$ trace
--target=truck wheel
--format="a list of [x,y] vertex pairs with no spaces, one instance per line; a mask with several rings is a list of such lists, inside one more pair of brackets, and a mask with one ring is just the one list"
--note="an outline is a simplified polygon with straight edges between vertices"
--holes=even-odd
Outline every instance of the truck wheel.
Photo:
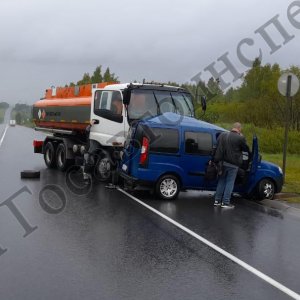
[[71,164],[71,160],[66,158],[67,152],[66,148],[64,144],[65,143],[60,143],[57,148],[56,153],[56,162],[57,168],[61,171],[66,171],[67,169]]
[[175,200],[177,197],[180,190],[180,185],[179,181],[177,177],[172,175],[165,175],[158,180],[156,184],[155,190],[158,197],[165,200]]
[[48,141],[45,146],[44,151],[44,159],[45,163],[48,168],[54,168],[56,167],[55,150],[54,146],[52,142]]
[[267,199],[271,200],[274,198],[275,190],[275,186],[273,181],[269,179],[262,179],[258,184],[256,194],[256,200],[260,200]]
[[110,159],[107,157],[100,157],[97,162],[95,168],[95,178],[100,181],[105,182],[109,181],[111,177],[112,173],[112,168]]

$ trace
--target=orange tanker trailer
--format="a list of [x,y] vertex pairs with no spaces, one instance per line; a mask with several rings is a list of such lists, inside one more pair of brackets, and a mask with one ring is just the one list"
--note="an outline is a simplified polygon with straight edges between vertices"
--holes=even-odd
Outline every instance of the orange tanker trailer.
[[92,91],[93,88],[103,88],[108,85],[115,84],[112,82],[107,82],[103,83],[93,84],[80,85],[82,86],[50,88],[45,91],[45,97],[38,101],[33,106],[33,119],[37,130],[46,130],[52,131],[52,129],[56,129],[77,131],[84,131],[90,122]]

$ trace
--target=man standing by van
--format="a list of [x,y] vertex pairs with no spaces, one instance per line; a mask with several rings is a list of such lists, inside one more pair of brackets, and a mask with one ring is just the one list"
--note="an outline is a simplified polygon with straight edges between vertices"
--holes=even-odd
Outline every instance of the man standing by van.
[[229,132],[224,132],[218,137],[217,144],[216,152],[214,157],[214,161],[222,165],[222,169],[221,174],[219,178],[215,196],[215,200],[214,205],[217,206],[221,205],[222,208],[235,208],[230,202],[231,198],[231,194],[233,190],[235,181],[239,167],[242,166],[243,158],[243,151],[249,152],[249,148],[246,143],[246,139],[244,137],[241,133],[242,127],[240,123],[235,123],[231,131]]

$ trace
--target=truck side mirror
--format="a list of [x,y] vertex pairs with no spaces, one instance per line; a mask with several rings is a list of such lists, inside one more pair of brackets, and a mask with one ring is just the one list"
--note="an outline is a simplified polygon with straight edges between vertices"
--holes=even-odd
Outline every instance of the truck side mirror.
[[206,96],[201,96],[201,106],[203,111],[205,112],[206,110],[206,105],[207,107],[206,103],[206,99],[207,101]]
[[93,124],[99,124],[99,120],[97,119],[92,119]]
[[123,104],[125,105],[129,105],[130,101],[130,99],[131,91],[127,88],[126,87],[123,91]]

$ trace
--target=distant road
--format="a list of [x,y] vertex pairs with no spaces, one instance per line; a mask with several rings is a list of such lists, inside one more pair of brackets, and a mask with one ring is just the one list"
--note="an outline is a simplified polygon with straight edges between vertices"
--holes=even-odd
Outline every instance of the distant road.
[[5,137],[4,135],[5,135],[9,125],[11,111],[12,109],[11,105],[6,111],[5,114],[3,123],[0,124],[0,147],[3,142]]

